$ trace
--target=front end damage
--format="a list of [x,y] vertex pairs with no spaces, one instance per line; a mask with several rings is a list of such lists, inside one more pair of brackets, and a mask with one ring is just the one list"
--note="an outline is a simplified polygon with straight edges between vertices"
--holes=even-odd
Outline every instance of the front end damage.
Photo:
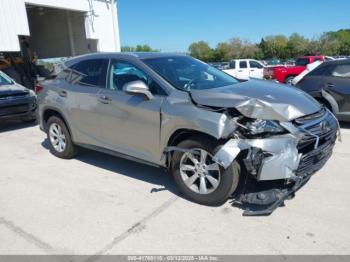
[[323,109],[317,113],[288,122],[279,123],[286,129],[286,133],[266,137],[252,138],[243,137],[239,129],[235,130],[235,137],[228,140],[216,154],[213,158],[224,168],[228,168],[235,159],[239,157],[245,169],[246,174],[241,184],[240,191],[233,196],[233,204],[243,207],[245,210],[243,214],[248,216],[257,215],[269,215],[278,207],[282,205],[286,199],[293,197],[295,192],[301,188],[310,178],[314,173],[321,169],[330,157],[336,140],[339,127],[337,120],[329,110]]
[[[231,86],[207,90],[192,90],[189,95],[193,108],[193,115],[187,111],[184,117],[187,121],[185,127],[203,132],[217,139],[223,145],[216,153],[213,160],[226,169],[236,160],[240,163],[242,171],[241,178],[241,184],[233,197],[233,204],[242,206],[245,210],[244,215],[267,215],[272,213],[274,209],[282,205],[285,200],[294,196],[294,193],[304,185],[314,173],[321,169],[330,157],[338,135],[340,131],[338,122],[332,113],[325,108],[321,108],[318,102],[305,93],[294,88],[268,83],[264,81],[250,80]],[[170,164],[171,151],[184,150],[176,147],[167,147],[164,152]],[[171,107],[174,112],[174,102]]]

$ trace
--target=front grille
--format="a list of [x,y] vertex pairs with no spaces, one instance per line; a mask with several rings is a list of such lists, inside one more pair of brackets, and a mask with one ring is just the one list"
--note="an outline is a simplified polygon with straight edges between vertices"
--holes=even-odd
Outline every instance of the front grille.
[[312,174],[321,168],[327,161],[331,155],[337,136],[338,124],[336,118],[327,110],[322,110],[322,111],[295,121],[295,124],[303,131],[304,135],[298,144],[298,150],[302,155],[299,167],[296,173],[300,176]]
[[0,93],[0,100],[2,100],[17,99],[29,97],[29,92],[19,91],[18,92],[14,91],[15,92],[8,92]]

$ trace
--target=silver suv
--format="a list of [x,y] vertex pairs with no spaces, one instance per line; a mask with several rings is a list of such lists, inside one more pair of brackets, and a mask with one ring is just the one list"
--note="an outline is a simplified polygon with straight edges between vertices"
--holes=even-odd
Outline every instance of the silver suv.
[[256,210],[245,211],[247,215],[268,214],[303,185],[330,157],[337,135],[338,123],[332,114],[322,107],[309,95],[297,89],[262,80],[238,80],[190,56],[159,53],[101,53],[82,56],[65,62],[62,71],[52,79],[44,81],[38,88],[38,96],[40,127],[46,132],[52,153],[61,158],[69,159],[76,155],[78,146],[100,151],[168,169],[185,197],[200,204],[211,205],[221,205],[232,195],[236,203],[263,207]]

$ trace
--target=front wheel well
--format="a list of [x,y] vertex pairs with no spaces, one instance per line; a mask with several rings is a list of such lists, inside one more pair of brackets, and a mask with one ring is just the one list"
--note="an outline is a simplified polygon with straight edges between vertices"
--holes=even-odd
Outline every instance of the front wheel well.
[[332,112],[333,112],[333,110],[331,105],[328,101],[328,100],[322,97],[316,97],[318,98],[314,98],[322,105],[323,105]]
[[171,136],[168,141],[167,146],[176,146],[181,142],[190,138],[191,137],[196,137],[194,136],[202,137],[213,140],[219,141],[219,140],[212,136],[206,133],[200,131],[194,130],[185,129],[182,129],[175,131]]
[[[220,139],[216,139],[216,138],[206,133],[199,131],[195,130],[183,129],[179,129],[172,134],[168,141],[167,146],[170,147],[175,147],[180,143],[191,138],[200,139],[211,140],[215,142],[220,143]],[[171,152],[167,154],[166,162],[166,166],[169,167],[172,159],[173,152]]]

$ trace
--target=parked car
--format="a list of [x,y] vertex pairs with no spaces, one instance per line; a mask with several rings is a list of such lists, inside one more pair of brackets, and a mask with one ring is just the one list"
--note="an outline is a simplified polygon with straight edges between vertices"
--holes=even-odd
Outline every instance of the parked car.
[[272,66],[280,66],[284,64],[280,61],[282,60],[276,59],[270,59],[265,61],[265,65],[269,67]]
[[228,69],[229,67],[229,63],[227,62],[218,62],[216,63],[209,63],[209,65],[210,65],[216,68],[216,69],[223,70]]
[[268,214],[310,179],[312,174],[321,168],[331,155],[337,132],[337,121],[330,112],[321,108],[319,103],[310,96],[292,87],[279,88],[279,84],[260,80],[238,80],[204,63],[185,55],[154,53],[106,53],[81,56],[65,62],[65,68],[56,78],[42,82],[38,96],[40,128],[46,132],[51,152],[58,157],[68,159],[76,156],[78,146],[84,147],[148,164],[168,169],[182,193],[190,200],[206,205],[221,205],[234,193],[235,202],[262,205],[262,211],[246,211],[246,215]]
[[296,58],[295,66],[281,66],[269,67],[265,68],[264,72],[263,74],[266,79],[276,79],[278,82],[283,83],[291,84],[293,79],[298,75],[305,70],[307,65],[316,61],[325,61],[325,57],[323,56],[305,56],[297,59]]
[[297,84],[297,87],[308,93],[334,113],[340,120],[346,121],[350,121],[350,59],[342,59],[333,61],[325,62],[309,73]]
[[231,60],[229,64],[229,68],[223,71],[239,79],[247,79],[252,78],[263,79],[263,71],[264,65],[260,62],[256,60],[250,59],[239,59],[235,60]]
[[36,97],[34,92],[18,84],[5,74],[0,71],[0,120],[9,119],[19,119],[25,122],[34,122],[36,119],[36,107],[37,109],[36,101]]

